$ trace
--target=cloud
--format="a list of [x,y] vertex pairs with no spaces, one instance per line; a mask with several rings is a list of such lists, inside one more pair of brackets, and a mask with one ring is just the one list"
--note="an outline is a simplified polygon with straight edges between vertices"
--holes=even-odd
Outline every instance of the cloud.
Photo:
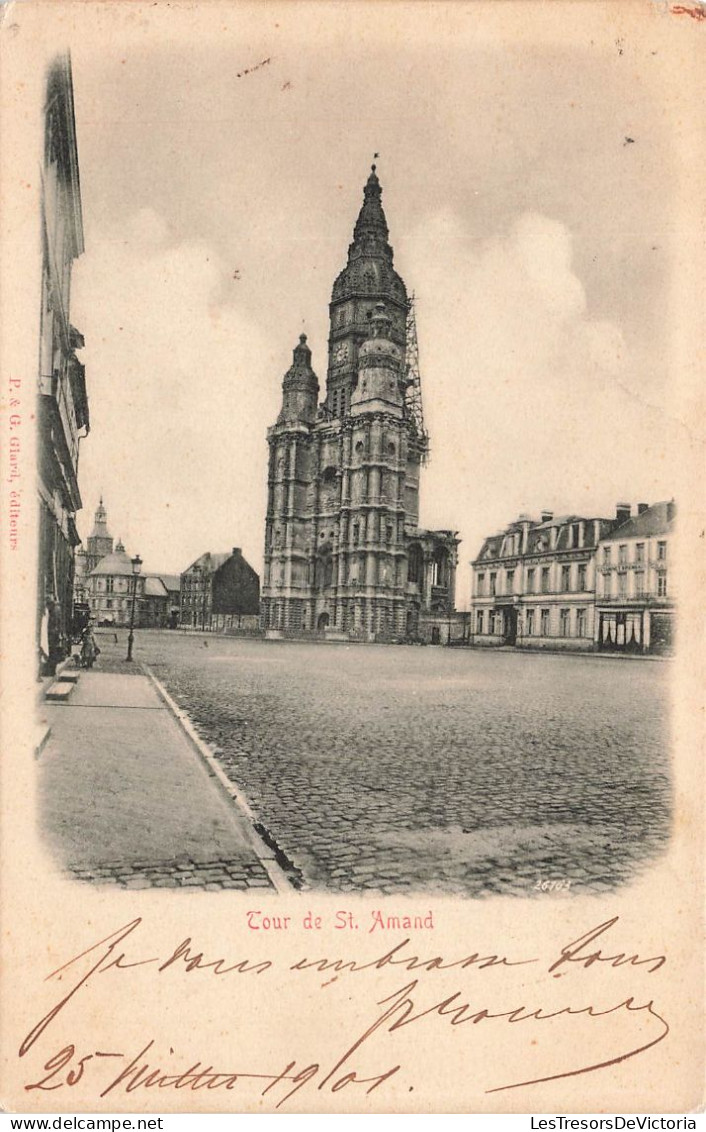
[[277,384],[271,380],[273,362],[262,330],[235,301],[231,273],[218,250],[202,240],[174,241],[163,218],[152,209],[142,209],[119,231],[91,241],[91,256],[81,261],[75,275],[73,316],[87,338],[82,360],[86,362],[92,430],[82,447],[81,481],[85,507],[81,527],[86,534],[100,489],[104,491],[112,534],[122,536],[129,550],[140,551],[148,566],[181,570],[203,549],[219,551],[240,544],[257,560],[263,536],[265,432],[277,412]]
[[[474,239],[462,221],[447,209],[433,216],[413,234],[405,252],[410,276],[424,283],[418,290],[417,316],[427,421],[431,436],[432,460],[423,480],[422,517],[425,524],[457,527],[464,539],[461,555],[465,562],[477,553],[483,537],[514,519],[521,510],[536,513],[545,506],[564,513],[611,514],[617,499],[670,497],[664,453],[675,449],[680,428],[668,418],[668,407],[642,399],[638,365],[617,322],[592,317],[586,289],[574,266],[571,232],[562,221],[533,212],[519,213],[502,236],[487,240]],[[461,579],[459,593],[465,598],[468,575]]]

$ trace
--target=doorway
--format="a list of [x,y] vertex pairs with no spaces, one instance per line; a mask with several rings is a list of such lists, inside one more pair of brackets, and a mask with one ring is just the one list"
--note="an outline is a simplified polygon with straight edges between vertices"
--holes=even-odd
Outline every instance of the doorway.
[[517,637],[518,613],[515,608],[503,609],[503,643],[512,646],[516,644]]

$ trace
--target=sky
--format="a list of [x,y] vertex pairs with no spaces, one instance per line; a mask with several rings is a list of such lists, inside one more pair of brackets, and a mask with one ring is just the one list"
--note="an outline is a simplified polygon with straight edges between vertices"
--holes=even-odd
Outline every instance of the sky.
[[102,492],[112,533],[151,570],[182,571],[201,553],[239,547],[261,571],[267,472],[266,431],[280,410],[281,382],[300,332],[307,332],[320,384],[325,385],[328,304],[334,279],[343,266],[374,152],[397,268],[416,300],[422,387],[432,455],[422,479],[420,524],[460,532],[459,605],[467,608],[471,561],[485,538],[524,512],[612,516],[617,501],[650,502],[675,497],[679,488],[678,454],[694,441],[674,402],[673,283],[678,260],[677,155],[667,104],[660,21],[636,40],[609,21],[591,18],[528,28],[486,8],[372,5],[261,7],[206,3],[177,10],[105,7],[106,35],[74,35],[71,44],[86,251],[74,268],[71,318],[83,334],[92,431],[81,446],[79,531],[86,537]]

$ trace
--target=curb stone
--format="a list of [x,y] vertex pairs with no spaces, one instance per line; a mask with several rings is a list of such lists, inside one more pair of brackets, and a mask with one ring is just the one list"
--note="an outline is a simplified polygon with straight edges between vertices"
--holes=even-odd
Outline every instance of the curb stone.
[[177,705],[161,682],[154,674],[148,665],[144,665],[144,670],[160,697],[172,714],[204,762],[209,775],[216,778],[219,784],[244,819],[247,836],[257,858],[278,895],[290,894],[296,891],[286,874],[276,861],[273,853],[255,829],[255,818],[246,799],[228,778],[218,762],[212,750],[198,735],[188,715]]

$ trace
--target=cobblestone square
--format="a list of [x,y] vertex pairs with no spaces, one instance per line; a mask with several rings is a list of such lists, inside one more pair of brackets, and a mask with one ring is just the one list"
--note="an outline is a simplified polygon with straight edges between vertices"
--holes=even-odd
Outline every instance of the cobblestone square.
[[533,894],[544,881],[563,881],[563,891],[604,891],[623,883],[648,865],[669,837],[668,663],[585,656],[534,655],[446,648],[316,644],[238,639],[196,634],[141,633],[135,649],[191,719],[231,779],[248,799],[257,821],[291,865],[293,878],[304,888],[329,891],[428,892],[480,896],[501,893]]

